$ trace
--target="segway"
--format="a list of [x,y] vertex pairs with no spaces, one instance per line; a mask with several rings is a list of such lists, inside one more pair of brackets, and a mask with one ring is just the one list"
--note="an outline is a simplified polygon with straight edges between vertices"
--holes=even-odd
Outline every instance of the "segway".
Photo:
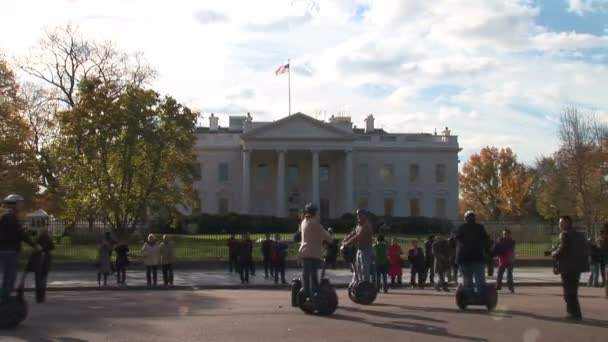
[[372,282],[368,281],[358,281],[348,287],[348,295],[351,300],[355,303],[363,305],[368,305],[374,302],[376,298],[378,291],[376,287]]
[[292,307],[298,307],[307,314],[317,314],[321,316],[327,316],[334,313],[338,306],[338,298],[335,290],[328,279],[325,277],[326,263],[324,259],[321,272],[321,280],[318,293],[314,301],[312,300],[308,301],[302,285],[302,279],[294,279],[292,287],[291,295]]
[[494,284],[487,284],[483,295],[481,295],[476,291],[472,288],[466,288],[462,285],[459,285],[456,292],[456,301],[457,305],[461,310],[465,310],[469,306],[485,306],[488,311],[493,311],[497,304],[498,297],[496,287]]

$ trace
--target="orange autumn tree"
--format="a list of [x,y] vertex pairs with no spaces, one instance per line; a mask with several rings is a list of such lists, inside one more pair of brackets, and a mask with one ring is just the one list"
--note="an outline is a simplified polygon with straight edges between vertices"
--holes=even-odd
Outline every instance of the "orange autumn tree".
[[483,147],[479,153],[473,155],[464,165],[459,177],[461,202],[468,207],[462,210],[472,209],[482,218],[490,220],[498,220],[506,218],[521,218],[527,214],[527,203],[529,199],[530,189],[533,179],[530,173],[523,164],[517,162],[516,156],[510,148],[500,149],[493,147]]

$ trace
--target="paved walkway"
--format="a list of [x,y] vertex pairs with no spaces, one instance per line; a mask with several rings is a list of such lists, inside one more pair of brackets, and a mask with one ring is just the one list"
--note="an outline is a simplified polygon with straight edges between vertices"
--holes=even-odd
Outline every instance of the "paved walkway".
[[[231,274],[226,271],[216,270],[181,270],[177,269],[174,273],[174,283],[175,287],[199,288],[242,288],[238,274]],[[60,271],[52,272],[49,276],[49,289],[75,289],[98,288],[95,269],[88,271]],[[559,277],[553,274],[550,268],[530,268],[516,269],[514,275],[516,285],[524,286],[559,285]],[[335,286],[342,287],[350,283],[351,275],[349,270],[340,269],[336,270],[328,270],[327,274]],[[145,270],[128,270],[127,277],[127,288],[136,288],[146,286]],[[276,288],[273,279],[264,279],[264,272],[258,270],[254,276],[250,278],[249,288]],[[300,275],[300,269],[289,269],[286,273],[286,280],[289,282]],[[117,287],[115,276],[108,276],[108,289],[123,289],[126,287]],[[29,274],[26,283],[26,287],[33,288],[34,284],[33,274]],[[405,270],[403,279],[405,283],[409,283],[409,271]],[[162,285],[162,273],[158,271],[158,283]],[[581,279],[586,280],[586,274]],[[495,276],[488,279],[494,280]]]

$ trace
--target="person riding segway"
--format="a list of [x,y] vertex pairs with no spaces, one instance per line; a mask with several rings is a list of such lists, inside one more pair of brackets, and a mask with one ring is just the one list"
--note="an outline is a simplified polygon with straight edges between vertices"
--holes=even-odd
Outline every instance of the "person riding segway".
[[[326,264],[324,260],[322,261],[326,246],[332,241],[332,238],[319,222],[317,213],[318,209],[311,202],[304,207],[304,217],[299,230],[300,246],[298,254],[302,261],[303,267],[302,278],[294,280],[292,288],[292,306],[299,307],[303,311],[309,314],[316,313],[320,315],[331,315],[336,309],[338,305],[338,298],[334,288],[330,284],[329,280],[325,278],[325,272]],[[318,270],[322,263],[321,282],[319,284],[318,275]]]
[[456,294],[456,301],[459,308],[463,310],[470,305],[481,305],[486,306],[488,310],[492,310],[496,307],[497,301],[497,294],[496,287],[492,284],[486,284],[485,277],[485,269],[488,242],[490,238],[483,225],[476,223],[476,217],[475,213],[471,211],[467,211],[464,216],[465,223],[459,227],[456,234],[457,248],[457,263],[463,274],[463,284],[458,287]]
[[371,280],[372,263],[374,258],[373,243],[373,234],[369,215],[363,208],[356,211],[357,217],[357,226],[344,240],[341,248],[344,249],[353,246],[357,246],[357,251],[353,276],[353,279],[348,288],[349,297],[354,303],[366,305],[370,304],[376,299],[377,293],[376,287]]
[[3,274],[2,292],[0,298],[0,329],[9,329],[14,328],[22,322],[27,317],[28,309],[23,294],[23,280],[20,284],[20,288],[15,297],[11,296],[14,289],[17,276],[18,256],[21,249],[21,241],[24,241],[33,247],[35,251],[40,251],[40,246],[33,243],[30,236],[22,227],[19,221],[19,214],[20,208],[23,198],[19,195],[11,194],[2,201],[8,211],[0,217],[0,264]]

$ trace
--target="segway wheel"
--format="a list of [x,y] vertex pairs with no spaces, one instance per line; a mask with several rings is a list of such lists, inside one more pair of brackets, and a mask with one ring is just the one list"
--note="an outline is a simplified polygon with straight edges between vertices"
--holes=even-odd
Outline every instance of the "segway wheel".
[[26,302],[15,297],[11,297],[9,300],[0,306],[0,329],[13,329],[17,327],[22,321],[26,319],[28,312],[28,308]]
[[347,290],[349,299],[354,302],[357,302],[355,298],[354,289],[354,285],[349,285]]
[[314,314],[315,310],[315,306],[313,305],[312,301],[307,301],[306,295],[303,288],[298,292],[298,305],[301,310],[307,314]]
[[367,281],[363,281],[356,284],[353,289],[354,299],[355,303],[363,305],[368,305],[374,302],[376,298],[377,294],[377,289],[372,283]]
[[302,283],[300,279],[294,279],[293,281],[291,293],[291,301],[292,307],[296,307],[299,306],[298,297],[298,295],[302,287]]
[[328,280],[324,280],[321,285],[319,296],[319,305],[317,309],[318,314],[322,316],[328,316],[334,313],[338,306],[338,297],[334,288],[330,284]]
[[498,297],[496,287],[493,285],[488,285],[485,292],[486,298],[485,297],[486,303],[486,307],[488,311],[492,311],[496,308],[497,304]]
[[456,303],[459,309],[464,310],[466,310],[467,306],[467,295],[465,289],[461,286],[459,286],[456,292]]

